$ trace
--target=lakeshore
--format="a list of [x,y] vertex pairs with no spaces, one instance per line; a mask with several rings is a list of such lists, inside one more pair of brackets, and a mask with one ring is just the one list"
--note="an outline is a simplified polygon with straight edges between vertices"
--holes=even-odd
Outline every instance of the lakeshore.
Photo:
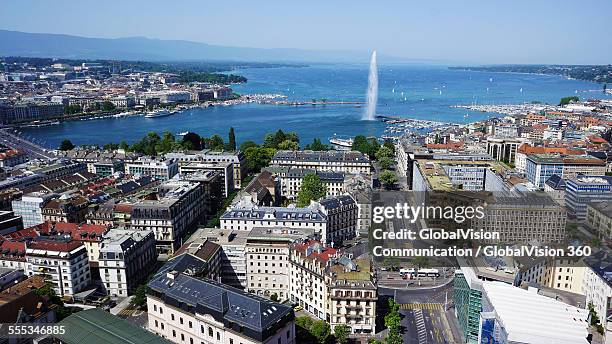
[[[191,131],[202,135],[225,134],[230,126],[236,128],[238,143],[250,140],[259,142],[264,134],[279,129],[297,132],[302,139],[301,144],[310,143],[316,137],[326,142],[334,135],[352,137],[358,134],[370,136],[395,136],[401,133],[385,132],[392,123],[361,120],[367,82],[367,65],[317,65],[309,67],[296,68],[286,67],[259,69],[244,69],[234,71],[248,78],[248,83],[232,85],[234,92],[243,95],[238,99],[222,101],[206,106],[194,104],[171,116],[151,118],[136,114],[118,118],[111,115],[92,116],[93,120],[65,121],[58,125],[20,129],[24,135],[43,143],[49,148],[55,148],[65,138],[76,144],[104,144],[123,140],[133,142],[151,131],[176,133]],[[593,83],[547,76],[448,70],[442,67],[388,66],[382,65],[379,69],[379,96],[377,115],[461,125],[500,115],[501,109],[496,113],[482,112],[476,108],[453,107],[459,104],[524,104],[535,100],[555,104],[564,96],[573,95],[576,89],[593,89]]]

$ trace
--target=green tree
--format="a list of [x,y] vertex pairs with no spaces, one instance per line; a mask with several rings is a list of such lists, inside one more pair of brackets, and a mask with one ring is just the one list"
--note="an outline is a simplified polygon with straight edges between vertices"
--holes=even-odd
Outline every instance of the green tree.
[[367,155],[370,159],[374,159],[375,155],[378,150],[380,146],[376,138],[367,138],[362,135],[357,135],[353,140],[352,149],[360,152]]
[[378,150],[375,155],[377,157],[375,158],[379,160],[382,158],[393,158],[394,156],[393,150],[387,147],[383,146],[381,146]]
[[155,132],[150,132],[140,140],[132,145],[131,149],[132,151],[142,153],[142,154],[154,156],[157,155],[157,149],[156,151],[158,145],[161,140],[160,136]]
[[104,150],[108,150],[110,151],[115,150],[119,148],[119,145],[117,144],[112,143],[108,143],[102,146]]
[[349,335],[351,333],[351,329],[349,326],[345,325],[336,325],[334,329],[334,334],[336,341],[336,343],[341,344],[347,344]]
[[362,153],[367,154],[369,150],[369,145],[366,137],[362,135],[358,135],[353,139],[352,150],[358,151]]
[[202,138],[198,134],[191,132],[189,132],[183,136],[182,141],[183,145],[190,143],[191,145],[191,149],[200,150],[202,149]]
[[403,344],[403,340],[401,334],[400,335],[399,331],[390,331],[385,341],[386,344]]
[[231,151],[235,151],[236,149],[236,143],[235,132],[233,127],[230,127],[229,131],[228,138],[227,150]]
[[65,139],[60,143],[59,150],[64,151],[66,151],[71,150],[75,148],[74,144],[68,139]]
[[223,150],[224,148],[224,142],[220,135],[214,134],[216,135],[211,136],[209,144],[209,148],[212,150]]
[[390,189],[398,180],[395,174],[396,173],[390,172],[392,171],[385,170],[380,173],[379,178],[381,182],[385,187],[385,188]]
[[400,334],[401,324],[401,317],[399,313],[399,305],[392,299],[388,299],[388,313],[385,315],[384,320],[385,327],[389,330],[389,333],[386,340],[386,343],[391,344],[398,344],[402,343],[402,339]]
[[391,270],[394,270],[400,266],[400,261],[398,257],[392,256],[388,256],[383,259],[383,264],[387,269]]
[[314,343],[316,339],[311,333],[311,329],[313,325],[314,321],[313,319],[307,316],[300,317],[296,317],[295,321],[296,333],[296,338],[300,338],[300,342],[305,343]]
[[170,132],[167,131],[163,133],[163,137],[162,138],[156,146],[155,149],[157,153],[165,154],[166,153],[173,151],[176,146],[175,145],[175,139],[174,135]]
[[316,320],[318,321],[314,321],[311,327],[310,331],[311,333],[316,339],[319,344],[325,344],[330,335],[330,326],[326,321],[322,320]]
[[279,146],[281,143],[288,140],[299,144],[299,139],[298,135],[294,132],[286,133],[279,129],[278,131],[273,134],[268,134],[264,137],[264,141],[263,146],[269,148],[280,149]]
[[300,149],[299,144],[296,142],[288,140],[285,140],[278,145],[278,149],[281,150],[290,150],[295,151]]
[[393,154],[392,157],[395,153],[395,146],[393,142],[391,140],[387,139],[386,139],[383,144],[383,146],[391,150]]
[[147,299],[146,298],[146,285],[142,284],[138,286],[134,292],[134,296],[132,300],[133,303],[137,306],[141,308],[146,306]]
[[116,107],[115,106],[112,102],[108,101],[104,101],[102,104],[102,110],[107,111],[111,111],[115,110]]
[[577,102],[579,101],[579,97],[575,96],[567,96],[569,97],[564,97],[560,99],[559,106],[561,106],[566,105],[572,102]]
[[300,141],[299,138],[298,134],[295,132],[290,132],[286,134],[285,138],[288,140],[295,142],[299,144]]
[[273,301],[278,302],[278,295],[277,293],[273,293],[272,295],[271,293],[270,299]]
[[393,164],[394,162],[394,160],[388,157],[382,157],[378,159],[378,162],[380,166],[383,170],[389,170]]
[[129,144],[124,140],[120,141],[120,142],[118,146],[118,148],[123,150],[125,151],[129,151]]
[[35,293],[39,296],[47,297],[52,304],[56,305],[56,309],[55,309],[58,321],[63,319],[71,314],[72,312],[71,310],[65,307],[64,303],[60,297],[56,295],[55,291],[50,283],[46,283],[43,287],[35,290]]
[[276,150],[272,148],[258,147],[249,147],[244,151],[247,169],[252,173],[260,172],[261,168],[262,168],[268,165],[276,151]]
[[308,143],[305,147],[305,150],[320,151],[327,151],[329,150],[329,146],[325,144],[322,143],[320,139],[316,138],[314,140],[313,138],[313,143],[309,144]]
[[314,173],[307,173],[304,178],[297,197],[297,207],[305,207],[309,205],[311,200],[317,200],[325,196],[327,192],[327,188],[318,175]]
[[259,145],[253,141],[248,140],[250,141],[245,141],[239,146],[240,151],[245,152],[248,148],[255,147],[259,147]]
[[64,108],[64,113],[67,114],[73,114],[81,112],[81,107],[78,105],[66,105]]

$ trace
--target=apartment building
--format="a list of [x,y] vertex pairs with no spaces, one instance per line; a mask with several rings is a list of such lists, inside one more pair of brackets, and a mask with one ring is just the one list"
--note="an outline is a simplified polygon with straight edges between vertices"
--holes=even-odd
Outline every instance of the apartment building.
[[330,269],[333,275],[333,279],[329,287],[330,296],[329,304],[331,313],[331,320],[330,324],[333,331],[337,325],[344,325],[349,326],[352,334],[372,334],[376,333],[376,320],[377,286],[372,280],[370,262],[370,258],[352,260],[345,256],[341,256],[337,261]]
[[191,162],[208,164],[229,163],[234,172],[231,178],[234,184],[233,188],[238,189],[242,189],[242,182],[247,174],[246,159],[243,152],[239,151],[234,152],[224,151],[214,151],[207,149],[200,151],[195,151],[184,153],[172,153],[166,154],[166,158],[176,159],[182,164]]
[[26,270],[26,243],[22,241],[15,241],[5,240],[0,242],[0,267],[5,268],[9,268],[24,271]]
[[608,314],[610,314],[612,302],[612,257],[607,250],[603,250],[583,259],[586,266],[585,273],[583,280],[583,290],[587,304],[592,303],[593,307],[606,331],[606,337],[610,338],[612,330],[610,328]]
[[584,221],[587,217],[587,204],[597,202],[608,202],[612,201],[612,176],[586,175],[580,175],[573,179],[566,180],[565,203],[570,215],[574,216],[578,221]]
[[224,197],[228,197],[234,190],[235,184],[233,178],[234,177],[233,170],[233,163],[220,161],[218,162],[180,162],[179,169],[179,173],[182,179],[190,180],[196,176],[208,173],[218,173],[223,182],[222,183],[222,193]]
[[587,211],[586,222],[589,227],[595,230],[599,237],[600,238],[606,241],[612,240],[612,202],[596,202],[587,204]]
[[41,210],[43,219],[45,221],[57,223],[61,222],[68,223],[80,223],[85,222],[85,217],[88,212],[89,200],[83,196],[77,195],[72,196],[62,195],[61,197],[53,199],[45,203]]
[[530,285],[534,284],[553,289],[576,294],[584,295],[583,288],[583,281],[585,273],[585,264],[578,259],[540,257],[532,260],[520,268],[517,280],[520,284],[525,284]]
[[526,179],[538,188],[543,189],[547,179],[556,174],[560,176],[564,179],[574,179],[580,174],[596,176],[601,176],[605,175],[606,169],[606,162],[590,155],[570,155],[548,154],[528,154],[526,162]]
[[269,298],[276,294],[277,300],[281,301],[289,299],[290,273],[290,246],[294,243],[314,235],[314,231],[306,229],[290,229],[279,227],[256,227],[251,230],[246,239],[246,281],[247,283],[246,290],[253,294]]
[[329,171],[349,173],[364,173],[368,174],[372,172],[372,166],[370,160],[363,153],[355,151],[278,151],[271,160],[270,165],[277,165],[298,168],[312,169],[318,171]]
[[583,155],[586,153],[582,150],[576,149],[571,149],[566,147],[548,146],[534,146],[529,143],[522,143],[518,148],[516,154],[515,162],[514,162],[516,171],[522,173],[526,173],[527,156],[531,154],[552,154],[575,155]]
[[296,199],[301,187],[304,177],[308,174],[315,174],[319,176],[326,188],[326,197],[334,196],[338,196],[345,193],[344,183],[345,181],[345,172],[340,172],[328,171],[303,168],[298,168],[287,166],[271,166],[264,169],[280,179],[280,184],[281,196],[287,199],[292,200]]
[[308,241],[292,245],[290,260],[290,286],[289,290],[291,302],[299,305],[318,318],[331,322],[330,299],[329,287],[332,281],[332,276],[327,273],[327,268],[331,263],[331,259],[336,257],[338,251],[330,247],[324,247],[320,242],[314,241]]
[[316,206],[303,208],[287,207],[260,207],[254,204],[247,198],[243,198],[240,202],[227,210],[220,218],[220,228],[224,229],[250,231],[255,227],[278,227],[302,229],[313,229],[316,233],[320,234],[325,232],[327,224],[327,216]]
[[90,283],[91,277],[87,252],[84,245],[80,242],[61,236],[52,237],[38,238],[27,246],[26,251],[26,259],[25,272],[28,276],[39,275],[43,277],[47,282],[51,284],[56,294],[61,297],[66,296],[71,296],[85,289]]
[[206,229],[200,229],[189,239],[191,240],[187,242],[177,250],[174,257],[186,254],[193,256],[194,259],[198,259],[200,264],[204,263],[205,270],[203,277],[219,282],[221,282],[221,276],[224,259],[222,247],[211,239],[205,236],[200,235],[206,231]]
[[158,255],[155,246],[155,237],[152,231],[138,231],[114,229],[104,235],[99,253],[99,267],[102,286],[108,295],[112,297],[126,297],[132,294],[139,284],[145,281],[149,274],[155,267]]
[[160,185],[157,190],[156,199],[145,199],[134,204],[131,216],[131,229],[138,230],[152,230],[155,236],[158,252],[172,254],[179,246],[184,235],[198,223],[203,213],[206,195],[201,184],[192,182],[172,180]]
[[[247,239],[250,232],[238,230],[213,228],[200,228],[192,235],[189,243],[198,243],[209,242],[219,246],[221,249],[219,253],[220,255],[219,276],[222,283],[244,290],[247,286],[247,257],[246,250]],[[210,279],[215,275],[209,275]]]
[[149,176],[164,181],[173,178],[179,171],[179,166],[177,161],[173,159],[165,158],[139,157],[137,160],[125,163],[125,172],[132,175],[139,174],[145,176]]
[[307,240],[292,244],[290,252],[289,289],[291,302],[298,304],[315,316],[328,322],[333,330],[339,325],[348,325],[352,334],[366,334],[375,333],[375,328],[377,293],[377,288],[372,277],[370,258],[354,259],[349,255],[330,247],[324,247],[319,241]]
[[12,209],[15,214],[21,216],[25,228],[31,227],[40,224],[44,222],[42,211],[43,207],[52,199],[59,197],[57,194],[41,192],[25,194],[20,199],[12,200]]
[[327,224],[324,231],[321,234],[321,239],[324,244],[338,246],[344,241],[355,238],[357,234],[357,225],[358,209],[357,204],[351,196],[347,195],[327,198],[312,203],[313,207],[318,205],[323,214],[325,214],[327,219]]

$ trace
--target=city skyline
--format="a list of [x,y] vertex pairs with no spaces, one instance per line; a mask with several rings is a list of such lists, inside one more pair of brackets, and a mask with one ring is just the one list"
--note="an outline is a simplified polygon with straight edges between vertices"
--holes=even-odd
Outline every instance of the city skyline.
[[[367,52],[377,48],[384,62],[384,56],[395,57],[399,60],[426,60],[435,62],[493,64],[607,64],[612,47],[601,43],[612,34],[612,28],[606,24],[606,13],[612,12],[612,5],[604,1],[590,1],[593,7],[568,1],[558,2],[546,1],[505,4],[474,1],[460,4],[446,1],[434,4],[412,4],[390,1],[383,7],[360,1],[346,5],[320,2],[304,4],[288,4],[279,2],[227,4],[221,3],[209,4],[201,10],[196,10],[200,4],[192,1],[178,3],[171,6],[155,1],[146,3],[140,2],[102,4],[67,1],[60,3],[24,1],[6,1],[0,17],[2,29],[38,33],[52,33],[101,38],[143,37],[165,40],[183,40],[231,47],[286,48],[311,50]],[[79,8],[87,8],[87,13],[79,13]],[[594,13],[588,9],[598,7]]]

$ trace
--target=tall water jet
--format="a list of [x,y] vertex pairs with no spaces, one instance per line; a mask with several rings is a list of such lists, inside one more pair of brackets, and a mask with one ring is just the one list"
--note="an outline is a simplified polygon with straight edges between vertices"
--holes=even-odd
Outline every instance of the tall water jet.
[[377,103],[378,93],[378,79],[377,60],[376,51],[373,51],[370,62],[367,93],[366,106],[365,112],[363,114],[362,119],[365,120],[370,120],[370,121],[375,119]]

